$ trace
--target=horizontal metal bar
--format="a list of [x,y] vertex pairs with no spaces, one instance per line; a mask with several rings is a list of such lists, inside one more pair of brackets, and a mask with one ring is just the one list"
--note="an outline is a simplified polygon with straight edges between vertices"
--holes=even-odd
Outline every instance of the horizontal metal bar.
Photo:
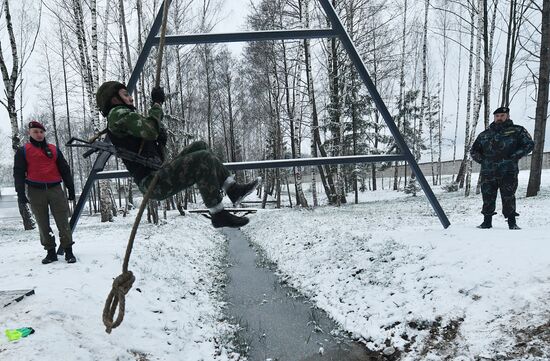
[[[199,44],[212,43],[239,42],[275,40],[309,39],[338,37],[338,35],[333,29],[298,29],[296,30],[275,30],[229,33],[210,33],[200,34],[178,35],[167,35],[165,38],[165,45],[171,45]],[[160,38],[156,36],[154,46],[159,44]]]
[[[328,157],[310,158],[288,159],[273,160],[255,161],[243,162],[223,163],[227,168],[234,171],[239,170],[266,169],[267,168],[288,168],[296,166],[316,166],[334,164],[371,163],[389,161],[402,161],[407,159],[404,155],[394,155],[382,154],[380,155],[362,155],[350,156]],[[124,170],[116,170],[112,171],[97,172],[96,179],[105,179],[130,177],[129,171]]]
[[95,177],[95,179],[107,179],[122,178],[126,178],[131,177],[130,173],[126,170],[115,170],[113,171],[102,171],[97,173]]
[[244,162],[225,163],[224,165],[229,169],[234,170],[264,169],[269,168],[287,168],[297,166],[314,166],[334,164],[370,163],[376,162],[405,160],[404,155],[393,155],[384,154],[380,155],[363,155],[349,156],[329,157],[307,158],[271,160]]

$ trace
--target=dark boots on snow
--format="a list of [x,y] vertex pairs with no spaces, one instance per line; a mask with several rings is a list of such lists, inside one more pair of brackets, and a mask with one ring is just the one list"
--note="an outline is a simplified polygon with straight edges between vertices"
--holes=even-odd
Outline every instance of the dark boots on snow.
[[516,222],[516,219],[513,215],[512,217],[508,217],[507,221],[510,230],[519,230],[522,229],[518,226]]
[[48,264],[54,262],[58,260],[55,248],[53,248],[49,250],[48,249],[46,257],[42,260],[42,264]]
[[211,215],[211,219],[213,227],[217,228],[224,227],[238,228],[246,225],[250,220],[246,217],[240,217],[232,214],[226,210],[223,210],[218,212]]
[[235,183],[231,186],[229,188],[226,193],[234,206],[237,206],[243,199],[254,191],[258,185],[261,180],[260,176],[253,181],[248,183],[242,184]]
[[65,259],[67,262],[68,263],[74,263],[76,262],[76,258],[73,253],[72,251],[72,247],[69,247],[65,249]]
[[478,226],[477,227],[477,228],[484,229],[488,229],[492,228],[492,216],[490,215],[484,215],[484,219],[483,223]]
[[[54,248],[47,251],[47,256],[42,260],[42,264],[48,264],[53,262],[58,261],[57,253],[56,252],[55,248]],[[71,247],[65,249],[65,260],[69,263],[74,263],[76,262],[76,258],[73,253]]]

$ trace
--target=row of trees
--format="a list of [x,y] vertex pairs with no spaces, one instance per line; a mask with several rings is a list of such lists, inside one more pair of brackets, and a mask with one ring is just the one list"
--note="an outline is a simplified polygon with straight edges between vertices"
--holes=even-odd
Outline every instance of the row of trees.
[[[386,0],[331,0],[366,64],[371,76],[417,160],[431,160],[433,184],[442,184],[441,161],[446,149],[451,149],[454,160],[463,149],[459,172],[452,178],[469,196],[472,179],[469,152],[482,118],[484,128],[489,125],[491,106],[514,105],[516,94],[526,94],[536,106],[534,117],[536,147],[533,156],[528,195],[536,195],[539,191],[548,103],[548,78],[550,58],[546,44],[550,43],[549,0],[435,0],[390,2]],[[167,93],[166,120],[170,130],[168,148],[172,156],[192,139],[204,139],[224,161],[291,158],[363,154],[399,153],[398,149],[347,54],[337,39],[256,42],[245,45],[239,58],[224,45],[171,46],[164,51],[163,84]],[[138,0],[113,2],[70,0],[49,0],[17,10],[19,15],[33,11],[46,16],[10,17],[10,0],[3,0],[2,10],[12,55],[0,46],[0,64],[5,90],[2,102],[10,117],[13,149],[20,145],[26,117],[24,112],[25,66],[31,54],[39,59],[41,96],[39,111],[32,115],[53,129],[54,141],[61,145],[71,136],[87,137],[106,126],[95,106],[95,92],[101,82],[113,79],[127,80],[158,8],[160,1]],[[323,166],[311,169],[271,170],[265,172],[264,201],[271,194],[279,206],[286,189],[290,203],[306,207],[320,204],[317,185],[321,185],[330,204],[344,204],[350,191],[356,203],[360,190],[378,188],[378,169],[394,167],[393,189],[397,190],[407,185],[407,173],[399,172],[400,164],[368,164],[351,166]],[[315,0],[257,0],[252,6],[245,25],[250,30],[317,28],[330,26]],[[219,0],[185,1],[172,0],[167,34],[211,32],[222,15]],[[90,211],[102,209],[103,220],[111,219],[115,196],[107,182],[96,190],[90,202]],[[154,80],[154,53],[140,77],[135,98],[140,110],[146,112],[150,90]],[[77,180],[83,184],[91,166],[91,160],[82,158],[80,152],[70,149],[69,159]],[[179,195],[166,205],[180,207],[193,198],[193,193]],[[131,186],[118,180],[117,189],[126,191],[127,204],[131,204]],[[304,190],[302,177],[305,171],[311,177],[310,194]],[[505,36],[506,47],[494,42]],[[109,167],[119,167],[115,159]],[[40,26],[41,17],[48,26]]]

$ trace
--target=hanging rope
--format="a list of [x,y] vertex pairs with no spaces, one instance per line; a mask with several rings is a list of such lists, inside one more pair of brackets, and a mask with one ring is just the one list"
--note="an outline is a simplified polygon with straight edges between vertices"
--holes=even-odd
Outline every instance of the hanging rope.
[[[117,327],[123,322],[125,311],[125,297],[131,288],[135,280],[135,277],[132,272],[128,270],[128,266],[135,238],[141,219],[142,215],[159,178],[159,171],[157,171],[150,184],[144,196],[134,222],[126,250],[122,268],[122,273],[114,279],[111,290],[106,300],[103,312],[103,322],[106,328],[106,332],[110,334],[113,328]],[[167,17],[170,0],[165,0],[163,6],[163,12],[159,48],[157,56],[157,68],[155,84],[156,87],[160,86],[160,77],[165,41]],[[116,320],[114,318],[116,313]]]

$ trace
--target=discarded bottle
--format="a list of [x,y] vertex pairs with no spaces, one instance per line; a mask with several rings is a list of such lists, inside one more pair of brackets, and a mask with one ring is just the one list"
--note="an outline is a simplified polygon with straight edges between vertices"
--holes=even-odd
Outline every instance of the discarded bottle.
[[31,334],[35,332],[34,328],[28,327],[22,327],[24,328],[12,329],[6,329],[5,333],[9,341],[16,341]]

